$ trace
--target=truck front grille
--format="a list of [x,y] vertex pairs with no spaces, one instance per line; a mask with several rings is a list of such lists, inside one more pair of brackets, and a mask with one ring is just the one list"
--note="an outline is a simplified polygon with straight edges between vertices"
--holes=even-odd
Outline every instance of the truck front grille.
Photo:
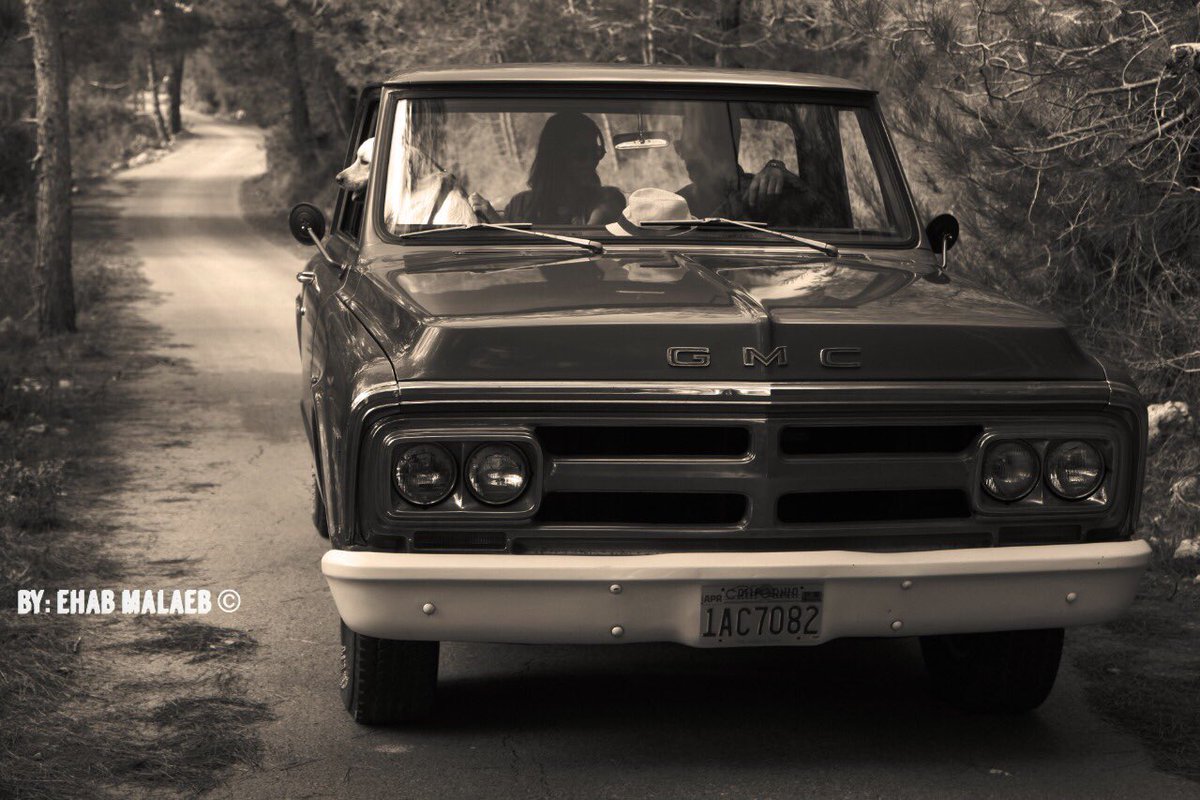
[[891,454],[914,453],[956,453],[965,450],[983,433],[981,425],[918,425],[898,426],[862,425],[858,426],[788,426],[783,428],[780,438],[780,451],[786,455]]
[[961,519],[970,517],[969,497],[961,490],[926,489],[903,491],[854,491],[811,493],[788,493],[779,498],[778,517],[782,524],[836,523],[947,519]]
[[549,492],[544,497],[534,519],[542,524],[616,524],[728,526],[738,524],[746,515],[749,500],[743,495],[726,493],[610,492]]
[[536,428],[536,435],[544,451],[552,457],[565,458],[670,457],[732,457],[748,454],[750,435],[747,428],[730,426],[705,426],[547,425]]
[[504,552],[508,545],[506,533],[499,531],[474,531],[440,530],[438,531],[417,531],[412,536],[412,550],[419,552]]
[[[995,425],[1040,425],[1047,413],[995,408],[860,410],[824,407],[818,411],[764,409],[759,413],[648,409],[643,415],[612,408],[455,407],[451,412],[433,405],[376,423],[361,454],[361,507],[378,511],[361,517],[365,541],[375,546],[430,551],[627,553],[699,550],[903,550],[1075,542],[1117,534],[1112,514],[1089,521],[1031,514],[1022,519],[976,507],[980,438]],[[392,432],[407,428],[450,432],[455,428],[519,431],[536,439],[542,458],[530,490],[539,502],[529,513],[457,512],[448,508],[425,518],[412,509],[399,508],[387,471],[367,466],[389,462],[384,442]],[[1059,414],[1073,423],[1103,418],[1076,410]]]

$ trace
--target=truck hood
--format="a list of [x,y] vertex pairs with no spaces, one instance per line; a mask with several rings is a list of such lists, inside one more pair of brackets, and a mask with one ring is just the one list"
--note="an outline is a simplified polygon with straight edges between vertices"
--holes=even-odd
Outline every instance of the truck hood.
[[561,381],[793,381],[950,380],[1103,380],[1104,372],[1095,359],[1084,353],[1059,321],[990,292],[953,274],[941,275],[931,266],[902,256],[849,254],[836,259],[816,255],[665,251],[551,257],[530,251],[490,250],[455,251],[441,246],[370,258],[342,290],[347,302],[388,354],[400,380]]

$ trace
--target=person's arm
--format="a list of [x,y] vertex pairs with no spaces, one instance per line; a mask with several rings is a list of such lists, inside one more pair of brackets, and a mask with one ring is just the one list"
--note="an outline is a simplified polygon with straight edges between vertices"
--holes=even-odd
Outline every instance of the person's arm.
[[480,221],[495,223],[506,221],[504,215],[497,211],[488,200],[478,193],[473,192],[468,196],[468,201]]
[[626,198],[620,190],[614,187],[604,187],[601,201],[591,213],[587,222],[588,226],[606,225],[616,221],[624,210],[626,203]]
[[793,188],[801,185],[801,179],[796,174],[790,172],[782,162],[777,160],[770,160],[754,176],[743,195],[744,199],[751,208],[760,209],[768,208],[778,201],[786,188]]

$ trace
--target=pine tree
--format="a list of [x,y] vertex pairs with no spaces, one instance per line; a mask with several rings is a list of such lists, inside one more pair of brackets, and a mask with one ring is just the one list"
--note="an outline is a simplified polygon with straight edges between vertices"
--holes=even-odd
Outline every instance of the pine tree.
[[76,324],[74,294],[71,266],[71,170],[68,112],[67,78],[59,20],[62,12],[55,0],[25,0],[26,15],[33,43],[36,89],[37,153],[35,157],[36,175],[36,242],[33,280],[38,328],[43,335],[74,331]]

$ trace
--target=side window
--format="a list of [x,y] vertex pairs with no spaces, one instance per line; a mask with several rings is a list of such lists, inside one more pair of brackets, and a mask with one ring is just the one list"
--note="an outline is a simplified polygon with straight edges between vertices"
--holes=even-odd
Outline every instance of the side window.
[[[366,190],[347,195],[344,199],[337,225],[338,230],[353,239],[357,240],[362,230],[367,195]],[[357,157],[358,148],[368,139],[374,137],[380,101],[376,98],[364,109],[353,140],[353,144],[346,167],[352,165]]]
[[738,159],[741,168],[751,174],[756,173],[767,161],[776,160],[783,162],[789,171],[797,172],[797,148],[795,136],[792,128],[787,122],[780,120],[757,118],[741,118],[740,123],[740,137]]

